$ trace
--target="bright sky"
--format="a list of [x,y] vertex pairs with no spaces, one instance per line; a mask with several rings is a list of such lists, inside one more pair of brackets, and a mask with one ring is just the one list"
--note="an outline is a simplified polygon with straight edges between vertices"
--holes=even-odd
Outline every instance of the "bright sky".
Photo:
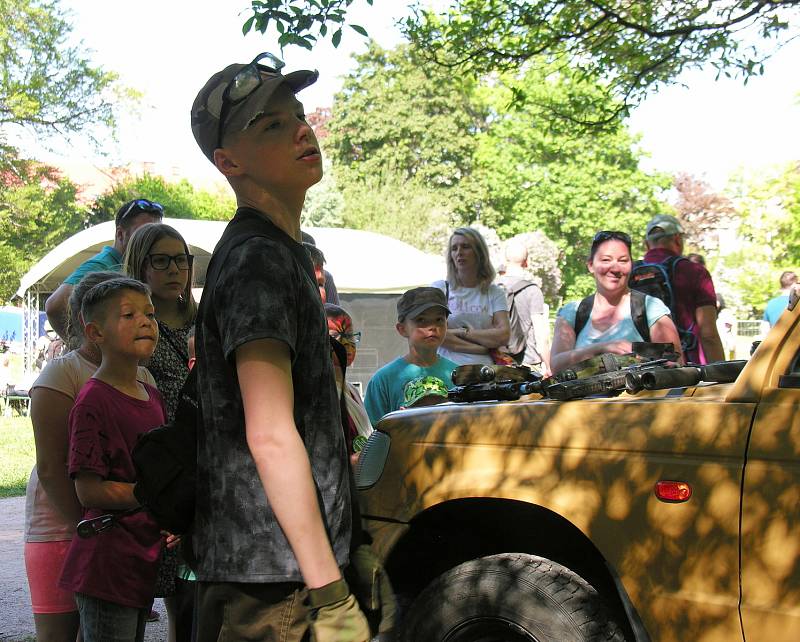
[[[109,158],[100,160],[87,146],[74,145],[60,158],[94,163],[99,166],[152,161],[158,168],[175,167],[177,174],[202,182],[218,180],[218,174],[197,148],[189,127],[189,109],[196,93],[209,76],[231,62],[247,62],[262,50],[280,54],[274,39],[255,34],[241,36],[242,14],[248,0],[139,0],[131,3],[112,0],[61,0],[74,14],[75,31],[103,67],[118,73],[122,82],[144,93],[139,115],[121,118],[118,144],[110,140],[105,149]],[[684,77],[688,88],[670,87],[649,99],[631,116],[631,128],[643,134],[641,146],[650,156],[646,168],[668,171],[689,171],[721,187],[728,174],[740,167],[756,170],[766,165],[800,159],[800,77],[796,72],[800,53],[800,42],[795,42],[768,63],[766,76],[752,80],[745,88],[740,81],[715,81],[713,72],[695,72]],[[300,94],[308,112],[319,106],[330,106],[343,76],[353,65],[350,53],[365,49],[361,36],[348,30],[338,51],[326,42],[312,52],[294,47],[283,52],[288,68],[318,68],[321,80]],[[402,14],[407,3],[400,0],[377,0],[371,9],[364,0],[357,0],[354,19],[385,47],[398,43],[400,36],[392,23]],[[57,164],[60,157],[34,151],[33,141],[24,144],[33,155]]]

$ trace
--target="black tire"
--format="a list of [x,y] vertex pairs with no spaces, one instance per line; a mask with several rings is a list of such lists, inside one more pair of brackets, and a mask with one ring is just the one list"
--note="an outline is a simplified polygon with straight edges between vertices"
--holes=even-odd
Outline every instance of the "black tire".
[[561,565],[537,556],[515,553],[493,555],[464,563],[439,576],[415,600],[401,628],[400,639],[407,642],[623,642],[625,638],[618,625],[613,621],[596,590],[578,575]]

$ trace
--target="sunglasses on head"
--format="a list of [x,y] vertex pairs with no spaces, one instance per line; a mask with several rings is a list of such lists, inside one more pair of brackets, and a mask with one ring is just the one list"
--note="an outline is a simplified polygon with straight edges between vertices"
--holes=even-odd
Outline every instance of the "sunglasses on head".
[[[277,75],[285,65],[283,61],[271,53],[265,52],[258,55],[247,65],[240,70],[231,80],[224,89],[222,96],[220,114],[218,123],[217,142],[216,147],[221,148],[225,122],[231,107],[243,101],[255,92],[262,85],[264,73]],[[270,64],[260,64],[261,60],[266,60]]]
[[600,231],[593,237],[592,245],[595,246],[600,243],[612,240],[617,240],[622,242],[630,248],[632,243],[630,237],[627,233],[619,231]]
[[161,204],[147,199],[137,199],[132,201],[126,210],[119,218],[118,223],[122,223],[127,217],[133,213],[134,209],[137,209],[135,215],[143,213],[155,213],[163,217],[164,208]]

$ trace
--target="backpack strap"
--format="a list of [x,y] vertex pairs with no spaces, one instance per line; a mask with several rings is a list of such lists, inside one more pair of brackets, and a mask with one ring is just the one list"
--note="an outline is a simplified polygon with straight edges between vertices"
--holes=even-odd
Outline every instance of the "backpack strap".
[[630,290],[630,300],[631,316],[634,326],[645,342],[650,342],[650,331],[646,313],[646,296],[643,292],[636,290]]
[[576,340],[581,331],[586,325],[590,318],[594,302],[594,293],[581,301],[576,312],[575,323],[574,328]]
[[507,296],[510,300],[509,310],[508,311],[510,316],[514,308],[516,297],[516,295],[526,289],[535,285],[536,284],[525,279],[519,279],[507,292]]

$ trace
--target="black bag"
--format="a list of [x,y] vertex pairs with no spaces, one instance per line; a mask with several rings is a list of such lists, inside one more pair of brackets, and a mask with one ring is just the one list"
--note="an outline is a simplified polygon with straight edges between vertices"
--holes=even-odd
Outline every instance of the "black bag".
[[670,310],[671,317],[677,328],[683,351],[692,350],[697,347],[697,338],[693,333],[694,325],[693,321],[687,329],[678,325],[676,310],[676,297],[673,284],[676,265],[682,261],[689,261],[685,256],[671,256],[660,263],[647,263],[643,261],[636,261],[629,276],[628,284],[631,290],[640,292],[661,299]]
[[178,405],[172,422],[153,429],[141,436],[131,452],[137,475],[137,482],[134,488],[134,494],[139,502],[152,514],[159,526],[170,533],[181,534],[188,532],[194,519],[195,499],[197,426],[200,419],[197,398],[197,376],[194,368],[189,374],[180,393]]

